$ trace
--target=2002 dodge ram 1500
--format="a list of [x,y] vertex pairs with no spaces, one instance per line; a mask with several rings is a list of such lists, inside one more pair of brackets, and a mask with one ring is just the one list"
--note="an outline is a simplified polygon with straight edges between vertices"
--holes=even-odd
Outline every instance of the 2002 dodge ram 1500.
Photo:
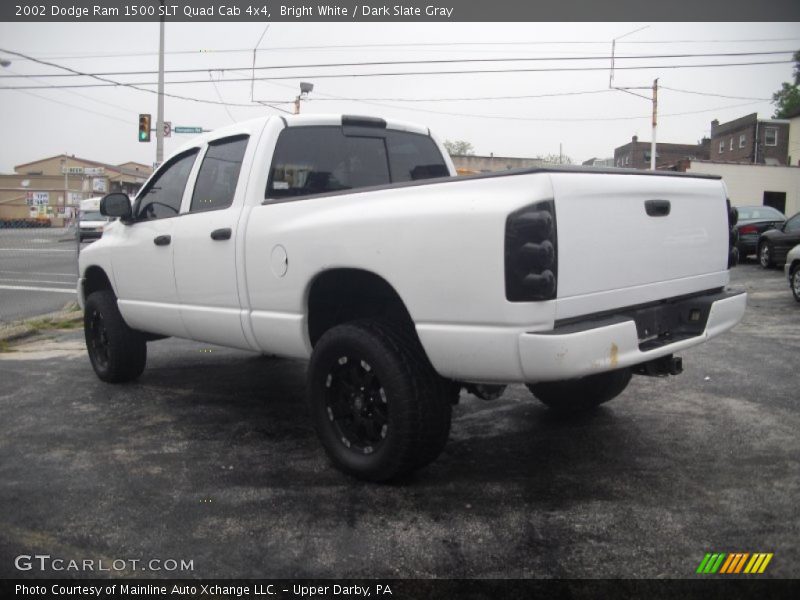
[[120,193],[102,199],[102,214],[120,219],[108,225],[100,240],[81,252],[79,291],[89,358],[99,378],[108,382],[131,381],[144,372],[147,342],[170,335],[285,357],[309,358],[308,395],[316,430],[332,462],[344,472],[369,480],[388,480],[422,467],[438,457],[449,435],[451,408],[464,384],[479,392],[507,383],[524,383],[547,407],[568,412],[592,408],[622,393],[633,373],[664,375],[681,371],[676,353],[732,328],[745,312],[746,294],[726,290],[736,212],[730,208],[720,179],[668,173],[568,168],[543,168],[458,178],[448,155],[426,127],[368,117],[303,115],[261,118],[197,137],[164,163],[143,186],[133,205]]

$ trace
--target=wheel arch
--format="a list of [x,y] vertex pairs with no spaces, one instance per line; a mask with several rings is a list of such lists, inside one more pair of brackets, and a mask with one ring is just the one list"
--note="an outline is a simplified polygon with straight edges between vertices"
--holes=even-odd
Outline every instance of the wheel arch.
[[93,292],[104,290],[109,290],[117,296],[110,279],[105,270],[101,266],[93,265],[85,269],[81,282],[82,287],[81,291],[84,302],[89,296]]
[[384,278],[371,271],[355,268],[331,268],[318,273],[310,282],[306,296],[307,324],[307,334],[313,347],[321,336],[332,327],[347,322],[367,318],[385,318],[395,322],[417,336],[413,320],[408,309],[397,290]]

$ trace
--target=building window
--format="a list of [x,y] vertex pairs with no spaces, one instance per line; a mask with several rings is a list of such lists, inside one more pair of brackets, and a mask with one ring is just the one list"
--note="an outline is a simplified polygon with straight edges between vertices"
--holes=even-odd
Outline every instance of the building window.
[[732,151],[734,147],[734,140],[732,136],[729,141],[729,150]]
[[721,140],[719,143],[719,152],[721,155],[724,151],[724,140]]
[[745,147],[746,143],[746,136],[745,134],[741,134],[739,137],[739,147],[740,149]]
[[777,146],[777,128],[767,127],[765,130],[765,146]]

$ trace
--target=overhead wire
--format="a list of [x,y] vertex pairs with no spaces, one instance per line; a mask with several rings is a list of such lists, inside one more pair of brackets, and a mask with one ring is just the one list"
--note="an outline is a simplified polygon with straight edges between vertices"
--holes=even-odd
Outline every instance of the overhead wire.
[[[115,81],[98,75],[83,73],[72,68],[37,59],[33,59],[22,53],[0,48],[0,52],[16,56],[30,58],[36,62],[49,66],[65,70],[104,82],[100,84],[76,86],[66,86],[71,88],[82,87],[125,87],[136,90],[157,95],[159,91],[138,87],[144,84],[139,84]],[[179,95],[165,92],[162,92],[164,96],[193,102],[220,105],[236,106],[250,108],[257,108],[263,106],[261,105],[228,103]],[[0,87],[0,89],[14,89],[18,90],[31,89],[63,89],[64,86],[32,86],[30,87],[19,86],[15,87]],[[286,113],[291,112],[277,107],[271,106],[272,108]]]
[[[443,47],[530,46],[557,45],[607,45],[609,40],[536,40],[532,41],[440,42],[371,43],[365,44],[292,45],[288,46],[277,46],[257,49],[261,52],[309,50],[325,50],[377,48],[406,48],[419,47],[424,48]],[[800,41],[800,37],[784,37],[780,38],[711,39],[655,40],[631,40],[619,41],[618,44],[634,45],[708,43],[756,43]],[[41,59],[67,59],[74,60],[104,58],[118,58],[148,56],[157,56],[157,52],[146,51],[142,52],[94,54],[49,54],[35,57]],[[221,54],[232,53],[251,53],[254,48],[214,49],[202,49],[165,51],[165,54],[172,55]]]
[[[338,68],[407,65],[423,65],[493,63],[588,61],[601,60],[606,61],[612,59],[611,55],[597,56],[520,57],[470,58],[378,61],[290,64],[272,65],[257,67],[253,66],[239,67],[211,67],[211,69],[233,72],[317,68]],[[792,55],[796,50],[782,50],[778,51],[709,53],[658,54],[638,55],[618,55],[613,58],[617,60],[668,59],[681,58],[716,58],[778,55],[783,54]],[[59,67],[72,72],[66,73],[38,74],[34,76],[42,78],[56,78],[81,76],[88,77],[133,76],[158,74],[158,70],[114,71],[83,73],[64,67]],[[164,74],[180,74],[203,73],[210,69],[206,68],[176,69],[166,69]],[[26,75],[0,75],[0,79],[11,78],[24,78]]]
[[[580,72],[605,71],[608,67],[560,67],[556,68],[475,69],[467,70],[415,71],[358,73],[328,73],[281,75],[256,78],[256,81],[296,80],[302,78],[331,79],[382,77],[460,75],[550,72]],[[622,66],[614,68],[616,70],[652,70],[735,67],[758,66],[778,64],[791,64],[794,60],[780,60],[776,61],[752,61],[741,63],[714,63],[671,65]],[[105,80],[108,82],[97,84],[74,84],[42,86],[0,86],[0,90],[29,89],[70,89],[121,86],[137,88],[135,86],[155,86],[158,82],[119,82]],[[198,80],[176,80],[165,82],[170,85],[206,84],[207,79]],[[227,78],[225,83],[250,82],[251,78]],[[194,100],[190,98],[171,95],[178,98]],[[215,103],[205,99],[204,102]],[[99,75],[93,78],[100,79]]]

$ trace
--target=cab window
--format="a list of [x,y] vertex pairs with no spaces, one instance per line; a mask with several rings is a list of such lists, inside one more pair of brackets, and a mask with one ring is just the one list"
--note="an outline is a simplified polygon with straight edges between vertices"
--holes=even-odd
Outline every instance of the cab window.
[[172,159],[163,169],[147,186],[137,198],[134,214],[135,220],[150,220],[173,217],[179,214],[183,194],[193,165],[199,150],[195,148]]
[[432,139],[427,136],[391,130],[352,128],[347,131],[341,126],[304,126],[284,128],[278,139],[269,176],[265,197],[273,199],[305,196],[449,175],[445,162]]
[[232,204],[249,136],[238,136],[211,142],[202,162],[195,185],[190,208],[190,212],[200,212],[227,208]]

